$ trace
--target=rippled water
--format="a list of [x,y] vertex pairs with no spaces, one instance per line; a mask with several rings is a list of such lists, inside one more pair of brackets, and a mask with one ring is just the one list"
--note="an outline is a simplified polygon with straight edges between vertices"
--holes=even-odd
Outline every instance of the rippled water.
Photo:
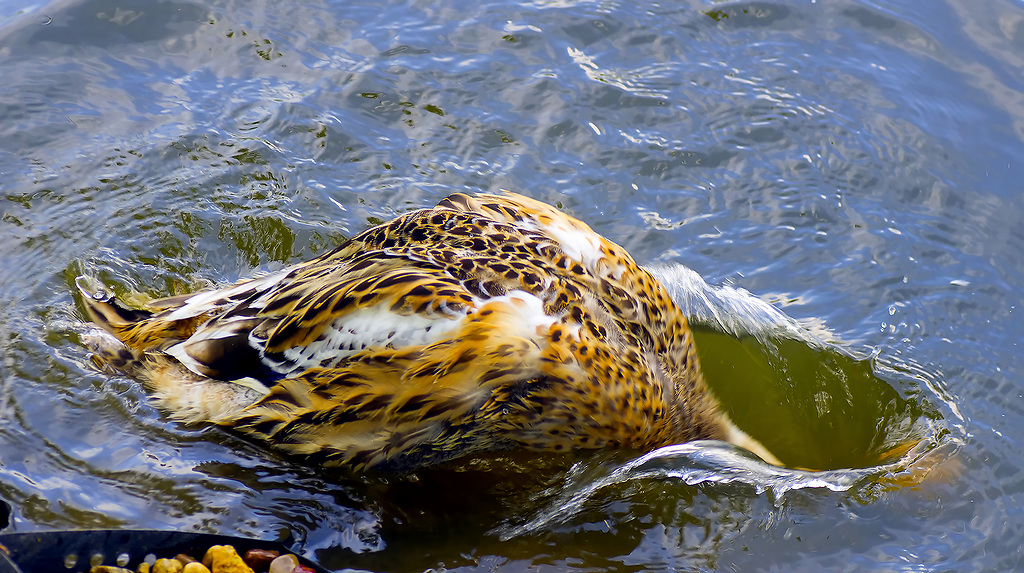
[[[706,2],[537,1],[284,2],[0,2],[0,496],[15,506],[11,531],[97,527],[149,527],[297,539],[299,549],[328,567],[379,571],[468,570],[1010,570],[1020,566],[1024,513],[1024,421],[1019,294],[1024,284],[1024,5],[1015,0]],[[773,470],[716,444],[682,445],[640,457],[624,452],[491,456],[409,476],[354,476],[302,466],[216,428],[180,426],[153,409],[136,383],[96,372],[81,341],[83,314],[71,295],[76,274],[94,274],[126,295],[162,296],[232,281],[308,258],[374,223],[436,202],[450,191],[515,190],[558,205],[661,271],[696,320],[702,360],[733,416],[760,438],[815,472]]]

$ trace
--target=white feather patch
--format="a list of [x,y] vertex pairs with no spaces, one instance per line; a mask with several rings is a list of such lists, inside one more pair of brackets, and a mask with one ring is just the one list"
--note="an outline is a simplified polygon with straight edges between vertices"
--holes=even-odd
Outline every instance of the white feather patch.
[[391,312],[385,304],[357,310],[334,322],[320,339],[304,346],[287,349],[283,353],[288,362],[282,368],[288,371],[313,367],[335,365],[352,354],[368,348],[399,347],[426,345],[437,342],[459,327],[461,321],[456,317],[429,317],[418,315],[403,316]]
[[520,226],[546,234],[555,240],[567,257],[582,264],[594,275],[619,279],[626,268],[622,264],[611,260],[601,250],[602,243],[601,238],[590,230],[583,230],[556,220],[547,224],[543,224],[535,220],[521,222]]
[[231,297],[250,290],[259,291],[266,290],[284,278],[293,269],[289,268],[268,275],[244,282],[222,289],[199,293],[189,298],[185,304],[169,313],[163,319],[169,322],[194,317],[224,305],[227,300]]
[[515,309],[521,321],[521,325],[525,332],[535,334],[540,329],[545,332],[558,320],[544,311],[543,302],[540,298],[528,292],[521,290],[513,290],[501,296],[488,299],[487,303],[503,303]]

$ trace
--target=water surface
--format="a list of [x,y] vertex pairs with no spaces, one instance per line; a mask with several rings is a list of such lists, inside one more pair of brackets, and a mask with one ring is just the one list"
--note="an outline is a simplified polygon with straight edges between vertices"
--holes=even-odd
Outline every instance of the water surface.
[[[12,530],[150,527],[296,539],[298,548],[330,568],[380,571],[467,570],[1010,570],[1020,566],[1024,513],[1024,395],[1019,348],[1024,242],[1024,4],[1008,0],[918,2],[820,1],[738,2],[497,1],[321,2],[120,2],[97,0],[22,3],[0,0],[0,496],[14,505]],[[714,443],[669,448],[645,456],[630,452],[488,456],[409,476],[355,476],[303,466],[216,428],[181,426],[155,411],[135,382],[95,371],[81,342],[83,312],[72,297],[74,276],[89,273],[136,301],[222,284],[298,262],[396,214],[432,205],[451,192],[515,190],[559,206],[661,271],[695,319],[704,364],[735,419],[809,471],[776,472]]]

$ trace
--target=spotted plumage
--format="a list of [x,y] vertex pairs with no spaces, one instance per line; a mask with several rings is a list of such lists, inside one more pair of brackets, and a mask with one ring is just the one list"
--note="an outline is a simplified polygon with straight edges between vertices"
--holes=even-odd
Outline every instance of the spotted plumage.
[[645,449],[698,439],[727,440],[747,448],[775,464],[779,460],[730,422],[704,384],[687,319],[659,283],[618,246],[546,204],[514,194],[469,196],[455,193],[433,208],[413,212],[364,232],[316,259],[226,288],[153,301],[146,310],[128,310],[80,278],[84,301],[94,321],[115,337],[95,337],[97,359],[143,380],[162,407],[184,421],[221,423],[288,452],[326,464],[363,468],[404,469],[441,462],[475,452],[518,447],[549,451],[609,447]]

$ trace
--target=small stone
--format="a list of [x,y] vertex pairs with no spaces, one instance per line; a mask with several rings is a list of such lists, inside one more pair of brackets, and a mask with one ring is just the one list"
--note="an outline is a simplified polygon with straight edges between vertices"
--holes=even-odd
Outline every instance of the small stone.
[[252,569],[247,565],[238,554],[234,547],[229,545],[210,546],[202,561],[205,566],[209,568],[212,573],[254,573]]
[[203,564],[197,561],[192,561],[184,566],[181,573],[211,573],[210,569],[209,569]]
[[183,566],[181,562],[175,559],[162,558],[157,560],[152,567],[152,573],[181,573]]
[[261,572],[267,572],[272,561],[280,555],[279,551],[260,549],[250,549],[245,554],[243,558],[246,564],[250,566],[254,571]]
[[269,573],[292,573],[296,568],[300,566],[298,559],[295,555],[289,554],[285,554],[274,559],[271,563],[269,569]]

